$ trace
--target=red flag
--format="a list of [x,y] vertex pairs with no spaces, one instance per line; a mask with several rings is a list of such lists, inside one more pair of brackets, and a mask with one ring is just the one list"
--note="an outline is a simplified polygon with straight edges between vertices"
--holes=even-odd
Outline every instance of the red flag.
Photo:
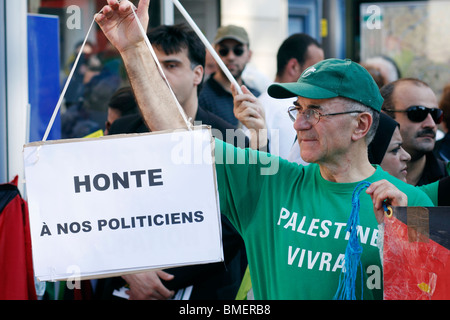
[[450,299],[450,207],[395,207],[391,217],[385,217],[385,223],[383,257],[384,289],[384,300],[435,300]]
[[0,300],[37,300],[34,282],[34,276],[32,259],[31,242],[28,215],[28,205],[21,197],[17,185],[18,178],[16,177],[10,184],[0,184],[0,286]]

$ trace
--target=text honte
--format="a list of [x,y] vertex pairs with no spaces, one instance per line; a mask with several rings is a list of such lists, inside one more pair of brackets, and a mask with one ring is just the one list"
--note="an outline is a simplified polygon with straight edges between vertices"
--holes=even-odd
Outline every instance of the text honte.
[[82,177],[78,176],[74,176],[74,187],[75,193],[87,192],[91,192],[93,189],[99,191],[104,191],[112,189],[115,190],[122,188],[126,189],[131,188],[141,188],[147,186],[151,187],[156,186],[163,186],[162,175],[162,169],[149,169],[147,170],[139,170],[120,173],[114,172],[109,175],[104,173],[100,173],[92,177],[91,175],[85,175]]

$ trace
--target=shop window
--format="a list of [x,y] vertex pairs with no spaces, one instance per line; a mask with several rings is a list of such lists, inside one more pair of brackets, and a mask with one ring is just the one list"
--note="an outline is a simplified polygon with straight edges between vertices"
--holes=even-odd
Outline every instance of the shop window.
[[[107,118],[109,100],[116,91],[122,87],[129,85],[122,61],[117,51],[108,41],[99,28],[95,25],[90,34],[84,50],[64,98],[59,115],[60,127],[60,136],[55,138],[81,138],[93,133],[100,133],[104,131]],[[67,78],[94,16],[105,4],[105,0],[29,0],[28,6],[30,14],[42,17],[57,17],[59,21],[58,29],[59,37],[55,46],[59,52],[59,77],[61,91],[66,82]],[[33,115],[33,110],[35,106],[31,105],[31,121],[39,121]],[[52,112],[56,105],[45,106]],[[49,119],[45,119],[47,124]]]

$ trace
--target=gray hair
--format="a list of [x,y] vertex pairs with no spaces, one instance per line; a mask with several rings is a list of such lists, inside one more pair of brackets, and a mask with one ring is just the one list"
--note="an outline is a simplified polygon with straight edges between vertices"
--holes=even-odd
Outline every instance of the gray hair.
[[338,97],[337,99],[342,99],[342,104],[346,106],[346,111],[362,111],[371,114],[373,121],[371,126],[365,138],[367,145],[369,145],[372,141],[376,133],[378,126],[380,115],[380,113],[372,108],[369,107],[361,103],[354,100],[342,97]]

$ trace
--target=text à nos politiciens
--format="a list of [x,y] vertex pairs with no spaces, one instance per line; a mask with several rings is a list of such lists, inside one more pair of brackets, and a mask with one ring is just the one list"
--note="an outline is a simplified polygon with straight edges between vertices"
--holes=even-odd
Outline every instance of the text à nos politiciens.
[[45,236],[84,233],[95,231],[116,230],[166,226],[175,225],[196,223],[200,223],[204,221],[204,215],[202,211],[198,210],[199,211],[194,211],[162,214],[148,215],[107,219],[100,219],[96,221],[69,222],[59,223],[52,227],[44,223],[41,229],[40,237]]

